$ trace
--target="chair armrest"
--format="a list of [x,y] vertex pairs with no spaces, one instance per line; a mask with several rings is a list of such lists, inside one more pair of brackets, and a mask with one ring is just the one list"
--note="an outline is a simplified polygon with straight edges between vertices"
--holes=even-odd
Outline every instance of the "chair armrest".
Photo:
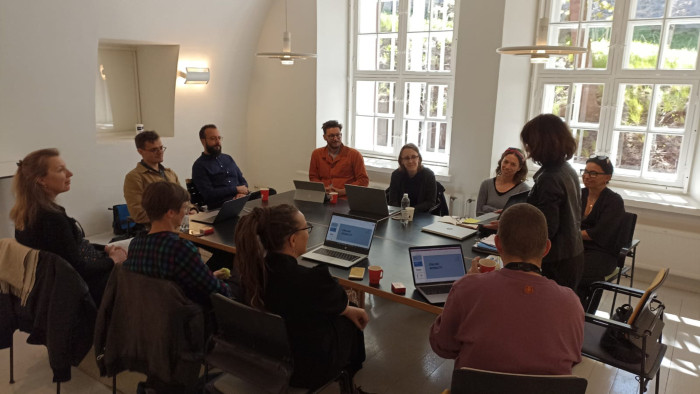
[[618,284],[602,281],[591,283],[590,288],[593,292],[598,289],[613,291],[626,295],[640,297],[644,294],[644,290],[636,289],[631,287],[623,286]]
[[605,318],[591,314],[587,313],[585,315],[585,321],[593,324],[608,328],[609,327],[613,327],[617,330],[628,333],[636,333],[635,329],[630,325],[626,323],[610,319]]

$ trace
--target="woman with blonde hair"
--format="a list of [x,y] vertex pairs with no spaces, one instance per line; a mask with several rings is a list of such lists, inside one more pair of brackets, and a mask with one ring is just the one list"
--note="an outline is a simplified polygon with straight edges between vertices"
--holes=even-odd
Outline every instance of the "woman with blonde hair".
[[59,194],[69,191],[72,173],[61,158],[57,149],[42,149],[33,152],[18,162],[18,168],[13,181],[13,191],[15,198],[15,203],[9,214],[15,225],[15,237],[19,243],[29,247],[54,253],[65,259],[81,276],[87,284],[95,303],[99,306],[106,282],[114,264],[123,262],[126,258],[126,251],[118,247],[105,247],[103,251],[97,249],[86,240],[82,228],[77,221],[67,215],[64,208],[56,203],[56,198]]
[[297,264],[297,258],[306,251],[309,234],[313,226],[306,222],[304,215],[293,206],[284,204],[272,207],[256,207],[251,213],[240,218],[235,231],[235,243],[237,251],[234,264],[239,273],[245,302],[255,308],[280,315],[285,321],[290,340],[294,362],[294,370],[291,380],[291,386],[315,389],[339,374],[341,370],[346,370],[352,375],[360,369],[365,358],[363,330],[369,320],[365,310],[349,304],[345,291],[330,274],[327,267],[323,265],[307,268]]

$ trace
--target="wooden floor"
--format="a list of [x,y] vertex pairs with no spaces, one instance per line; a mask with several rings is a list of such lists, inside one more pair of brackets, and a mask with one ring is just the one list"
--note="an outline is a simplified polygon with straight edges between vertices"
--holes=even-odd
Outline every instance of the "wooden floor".
[[[356,376],[355,383],[368,392],[381,393],[439,393],[450,385],[453,362],[436,356],[431,350],[427,339],[429,328],[436,316],[409,307],[392,303],[376,297],[368,296],[366,305],[371,321],[365,331],[367,358],[363,368]],[[658,296],[667,306],[663,341],[670,346],[661,371],[660,392],[669,394],[684,393],[700,393],[700,294],[663,287]],[[18,393],[29,394],[55,393],[55,385],[51,383],[52,376],[45,347],[25,344],[27,334],[15,333],[15,385],[9,385],[9,349],[0,350],[0,394]],[[587,393],[638,393],[638,384],[632,375],[585,358],[583,362],[574,368],[574,373],[589,380]],[[110,389],[73,367],[73,379],[62,386],[62,393],[111,393]],[[609,309],[611,299],[603,299],[601,310]],[[325,394],[338,393],[337,387],[332,386],[324,390]],[[639,283],[634,287],[643,288],[647,284]],[[653,380],[648,392],[653,393]]]

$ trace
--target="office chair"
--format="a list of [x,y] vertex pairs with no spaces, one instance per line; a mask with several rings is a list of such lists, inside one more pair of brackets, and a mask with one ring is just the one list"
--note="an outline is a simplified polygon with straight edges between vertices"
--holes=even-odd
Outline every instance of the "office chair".
[[190,202],[199,208],[204,205],[204,201],[196,186],[191,179],[186,179],[186,188],[190,195]]
[[[634,240],[633,237],[636,225],[637,215],[633,213],[626,212],[623,214],[618,243],[620,247],[616,269],[604,279],[611,283],[614,278],[619,285],[622,275],[630,277],[630,287],[633,287],[634,270],[636,254],[636,250],[639,240]],[[612,315],[615,308],[617,293],[614,292],[610,315]],[[632,263],[630,267],[625,265],[627,257],[632,257]],[[628,301],[631,302],[631,297]]]
[[[667,346],[661,343],[662,337],[664,304],[656,296],[656,292],[667,278],[670,270],[666,268],[659,271],[649,287],[646,291],[639,290],[607,282],[595,282],[592,286],[593,291],[612,291],[640,299],[627,322],[621,322],[596,316],[586,312],[584,331],[584,339],[582,354],[587,357],[634,374],[638,376],[640,394],[643,394],[649,381],[656,378],[656,393],[659,388],[660,367],[666,351]],[[638,362],[622,361],[601,346],[601,339],[606,335],[606,331],[624,336],[637,348],[641,350]]]
[[444,216],[449,215],[449,210],[445,196],[445,188],[441,183],[436,181],[437,192],[436,197],[436,203],[428,212],[436,216]]
[[462,368],[453,370],[450,394],[507,394],[511,393],[526,394],[558,394],[562,393],[573,394],[584,394],[587,386],[587,379],[570,375],[536,375],[518,374],[495,372],[469,368]]

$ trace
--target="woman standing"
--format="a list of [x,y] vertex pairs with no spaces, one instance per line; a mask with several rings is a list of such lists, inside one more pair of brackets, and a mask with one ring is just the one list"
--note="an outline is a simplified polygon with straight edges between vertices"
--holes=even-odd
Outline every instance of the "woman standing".
[[399,168],[392,173],[389,191],[388,205],[399,206],[404,193],[408,193],[410,201],[410,206],[415,208],[417,212],[428,212],[431,208],[437,204],[437,189],[435,176],[431,169],[422,166],[422,157],[417,146],[411,142],[402,147],[398,158]]
[[501,209],[505,206],[510,196],[530,190],[530,187],[524,182],[526,178],[528,170],[523,152],[519,149],[510,147],[503,152],[496,169],[496,177],[484,180],[481,184],[477,200],[476,213],[478,216]]
[[87,284],[94,301],[98,307],[108,278],[114,264],[123,262],[126,258],[126,251],[118,247],[105,247],[103,251],[98,250],[84,238],[84,233],[78,222],[67,215],[64,208],[56,203],[56,196],[70,190],[70,181],[73,174],[67,168],[57,149],[43,149],[31,153],[18,163],[18,168],[13,181],[13,192],[15,196],[15,204],[9,214],[15,225],[15,236],[18,242],[26,246],[55,253],[66,260],[81,276]]
[[578,145],[566,124],[557,116],[550,114],[542,114],[529,121],[521,130],[521,139],[528,154],[541,167],[534,176],[534,185],[526,201],[542,211],[547,220],[549,238],[552,244],[550,252],[544,257],[542,267],[543,275],[554,280],[561,285],[576,291],[582,274],[584,261],[583,246],[580,229],[581,213],[581,205],[579,180],[575,171],[567,161],[572,158]]
[[327,267],[323,265],[307,268],[297,264],[297,258],[306,251],[310,231],[313,227],[306,222],[304,215],[292,206],[284,204],[272,207],[257,207],[251,213],[240,218],[235,231],[236,256],[235,265],[239,271],[245,302],[255,308],[281,315],[285,321],[290,340],[294,362],[294,370],[291,380],[291,386],[315,389],[336,376],[344,369],[353,374],[360,369],[365,358],[364,339],[362,331],[368,322],[368,317],[364,309],[350,305],[345,291],[330,274]]

